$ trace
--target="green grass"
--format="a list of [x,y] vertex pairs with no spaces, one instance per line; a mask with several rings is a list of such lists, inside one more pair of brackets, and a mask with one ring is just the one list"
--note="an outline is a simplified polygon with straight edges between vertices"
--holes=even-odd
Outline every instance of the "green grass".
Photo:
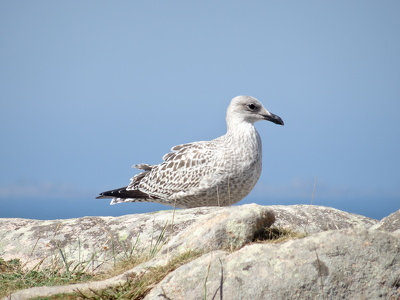
[[[102,290],[78,291],[72,294],[61,294],[48,297],[40,297],[34,298],[31,300],[74,300],[78,299],[97,300],[119,300],[128,299],[132,300],[139,299],[143,299],[150,290],[168,274],[180,266],[185,264],[201,255],[201,252],[191,251],[187,251],[170,259],[170,260],[165,266],[152,267],[142,274],[138,275],[133,274],[128,281],[123,284],[106,288]],[[74,282],[66,282],[70,284]]]
[[80,282],[85,282],[93,279],[94,275],[77,271],[73,272],[62,271],[61,269],[46,269],[40,270],[36,269],[28,270],[24,270],[20,260],[16,259],[13,259],[6,261],[0,258],[0,298],[4,297],[13,291],[38,286],[49,286],[69,284]]

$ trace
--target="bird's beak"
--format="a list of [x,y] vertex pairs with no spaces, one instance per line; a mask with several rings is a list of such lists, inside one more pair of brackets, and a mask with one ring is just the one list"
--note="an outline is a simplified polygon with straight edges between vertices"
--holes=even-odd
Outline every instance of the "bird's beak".
[[268,121],[270,121],[276,124],[280,125],[284,125],[284,123],[282,119],[278,116],[272,113],[268,112],[267,114],[263,114],[264,119]]

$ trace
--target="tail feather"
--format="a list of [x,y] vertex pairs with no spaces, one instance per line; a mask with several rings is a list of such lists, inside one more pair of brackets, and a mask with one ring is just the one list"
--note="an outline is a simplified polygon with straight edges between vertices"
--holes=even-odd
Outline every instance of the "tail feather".
[[142,199],[147,199],[151,198],[153,199],[155,198],[146,193],[142,192],[138,190],[127,190],[127,187],[123,187],[121,188],[115,189],[107,191],[100,193],[100,195],[95,199],[108,198],[121,198]]

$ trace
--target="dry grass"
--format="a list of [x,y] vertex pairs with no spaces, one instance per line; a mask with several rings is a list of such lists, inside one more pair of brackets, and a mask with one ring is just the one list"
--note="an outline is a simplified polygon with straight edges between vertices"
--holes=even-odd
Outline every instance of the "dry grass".
[[[166,264],[167,265],[149,268],[147,271],[140,275],[133,274],[124,284],[107,288],[99,291],[94,291],[86,292],[78,291],[73,299],[105,300],[128,299],[143,299],[150,290],[166,276],[177,268],[187,263],[200,256],[201,252],[191,251],[187,251],[173,258]],[[57,298],[49,298],[53,300]]]
[[288,240],[299,239],[306,237],[308,235],[305,233],[300,233],[287,228],[279,227],[272,227],[268,228],[265,228],[257,233],[253,240],[253,242],[258,243],[280,243],[288,241]]

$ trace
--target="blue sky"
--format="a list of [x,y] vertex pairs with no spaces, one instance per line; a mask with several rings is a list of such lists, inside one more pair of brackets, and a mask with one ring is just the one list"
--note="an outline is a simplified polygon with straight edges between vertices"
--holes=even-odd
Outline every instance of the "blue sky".
[[310,204],[316,182],[313,204],[330,206],[376,218],[380,218],[400,208],[400,34],[400,1],[88,1],[1,1],[0,6],[0,109],[1,166],[0,173],[0,217],[20,217],[50,219],[76,217],[87,215],[117,215],[167,209],[167,206],[144,203],[108,206],[108,200],[94,200],[98,192],[127,185],[137,171],[129,166],[139,163],[159,163],[172,146],[193,141],[213,139],[225,133],[225,112],[231,98],[238,95],[250,95],[259,99],[267,109],[281,117],[286,122],[284,127],[265,122],[255,124],[263,140],[263,172],[258,184],[249,196],[240,203],[279,204]]

